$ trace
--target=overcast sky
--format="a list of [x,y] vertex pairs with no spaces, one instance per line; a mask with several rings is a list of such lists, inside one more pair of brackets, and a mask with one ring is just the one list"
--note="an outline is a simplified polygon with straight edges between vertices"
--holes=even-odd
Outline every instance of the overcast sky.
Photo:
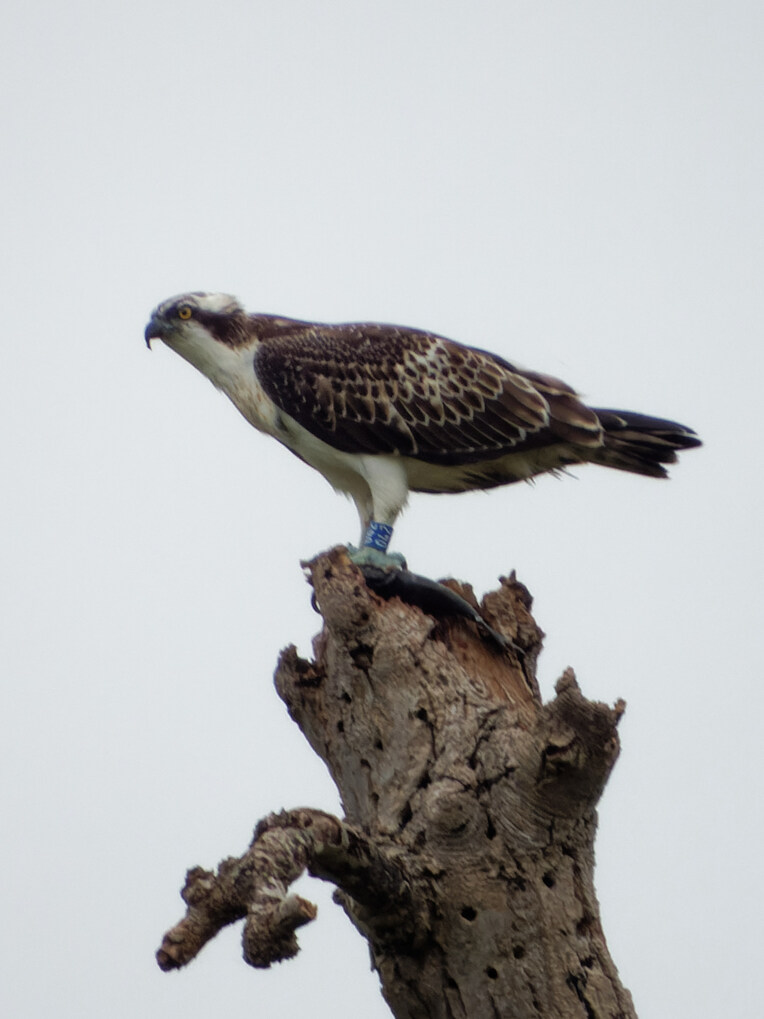
[[154,304],[194,288],[235,293],[250,309],[326,321],[379,320],[427,328],[566,379],[595,404],[669,416],[697,428],[707,445],[686,455],[667,484],[593,468],[483,495],[414,498],[393,539],[417,573],[466,579],[481,593],[514,567],[535,596],[536,619],[548,635],[539,675],[546,696],[564,667],[573,665],[586,695],[610,702],[624,696],[623,752],[601,804],[597,883],[610,950],[643,1018],[759,1017],[762,947],[762,496],[761,447],[764,16],[759,2],[348,0],[136,0],[132,4],[8,0],[3,17],[0,264],[3,297],[2,470],[0,959],[0,1013],[6,1016],[148,1019],[292,1015],[307,1003],[316,1019],[387,1016],[364,944],[318,881],[302,887],[321,907],[297,960],[260,973],[241,962],[238,926],[219,936],[185,972],[162,975],[152,957],[164,931],[183,914],[178,892],[187,867],[241,853],[262,814],[298,804],[338,810],[335,789],[272,689],[277,652],[291,641],[306,655],[318,624],[298,560],[356,536],[356,511],[295,457],[250,429],[223,396],[165,347],[148,354],[141,333]]

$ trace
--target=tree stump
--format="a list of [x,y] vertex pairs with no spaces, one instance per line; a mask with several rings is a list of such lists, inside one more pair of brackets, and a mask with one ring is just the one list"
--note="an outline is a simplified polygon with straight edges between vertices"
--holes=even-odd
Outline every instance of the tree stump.
[[345,819],[306,808],[271,815],[258,824],[252,844],[242,857],[223,860],[216,874],[197,868],[189,871],[183,893],[188,915],[167,934],[157,956],[163,970],[185,965],[223,925],[245,917],[244,956],[254,966],[267,966],[297,953],[296,929],[314,918],[316,908],[288,890],[304,870],[336,884],[335,898],[368,941],[386,1000],[397,1019],[634,1019],[636,1012],[607,949],[593,883],[596,805],[619,751],[617,725],[625,706],[587,702],[569,669],[557,683],[555,700],[543,705],[534,673],[543,635],[530,615],[531,597],[512,576],[477,606],[471,588],[448,582],[515,646],[501,649],[467,619],[435,619],[395,598],[385,601],[370,590],[341,547],[316,558],[306,567],[325,626],[314,642],[315,661],[302,660],[291,646],[282,653],[275,674],[276,689],[316,753],[324,760],[340,792]]

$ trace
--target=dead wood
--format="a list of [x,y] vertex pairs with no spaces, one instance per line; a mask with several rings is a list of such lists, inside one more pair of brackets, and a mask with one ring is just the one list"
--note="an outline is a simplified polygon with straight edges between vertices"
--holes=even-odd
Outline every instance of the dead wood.
[[555,699],[543,706],[534,673],[542,636],[530,613],[531,596],[514,578],[507,579],[478,606],[469,587],[450,582],[512,646],[501,649],[467,619],[435,620],[417,608],[373,593],[341,547],[319,557],[307,566],[324,626],[314,642],[314,661],[303,660],[291,646],[282,653],[275,674],[276,689],[317,754],[325,761],[340,792],[345,819],[306,808],[271,815],[259,823],[249,849],[239,858],[223,860],[215,874],[198,868],[189,871],[182,895],[188,907],[186,917],[166,935],[157,957],[163,970],[185,965],[225,924],[244,918],[244,956],[253,966],[266,966],[297,953],[296,929],[315,917],[315,908],[288,888],[305,871],[336,884],[336,898],[369,943],[384,995],[397,1019],[539,1019],[634,1019],[636,1013],[607,950],[593,883],[596,805],[619,751],[617,724],[624,708],[586,701],[569,669],[557,683]]

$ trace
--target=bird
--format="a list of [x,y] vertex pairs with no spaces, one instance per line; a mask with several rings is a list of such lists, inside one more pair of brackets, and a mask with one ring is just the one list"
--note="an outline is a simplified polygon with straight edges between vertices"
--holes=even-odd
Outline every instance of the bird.
[[361,526],[360,546],[347,545],[355,563],[392,570],[406,567],[404,556],[388,551],[396,520],[407,503],[409,492],[452,493],[491,489],[589,462],[657,479],[668,476],[664,465],[675,463],[677,451],[702,445],[695,431],[676,422],[633,412],[588,407],[569,385],[553,377],[516,366],[498,355],[420,329],[379,323],[326,324],[270,314],[248,313],[234,296],[198,291],[171,297],[155,307],[145,331],[146,344],[158,339],[186,360],[226,394],[251,426],[276,439],[355,503]]

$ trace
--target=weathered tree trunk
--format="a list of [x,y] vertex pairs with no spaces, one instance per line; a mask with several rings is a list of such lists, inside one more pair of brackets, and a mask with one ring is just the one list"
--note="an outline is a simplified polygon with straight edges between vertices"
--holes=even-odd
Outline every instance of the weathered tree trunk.
[[[484,599],[480,612],[521,651],[501,650],[467,620],[436,621],[414,606],[376,596],[340,548],[309,564],[316,601],[326,624],[315,641],[315,661],[300,660],[293,647],[283,652],[275,676],[277,690],[313,748],[326,763],[341,793],[345,820],[306,808],[271,816],[259,823],[251,847],[241,858],[224,860],[216,875],[198,868],[189,872],[183,895],[189,907],[186,918],[167,934],[157,957],[163,969],[185,964],[225,924],[246,916],[243,953],[251,964],[263,967],[297,952],[296,928],[314,918],[316,908],[287,890],[304,869],[337,885],[336,897],[369,943],[386,999],[397,1019],[554,1019],[631,1019],[636,1013],[607,950],[593,884],[595,808],[618,752],[617,724],[623,709],[585,701],[570,670],[557,683],[555,700],[543,706],[534,674],[542,636],[530,614],[530,596],[512,577]],[[451,585],[474,604],[471,590]]]

